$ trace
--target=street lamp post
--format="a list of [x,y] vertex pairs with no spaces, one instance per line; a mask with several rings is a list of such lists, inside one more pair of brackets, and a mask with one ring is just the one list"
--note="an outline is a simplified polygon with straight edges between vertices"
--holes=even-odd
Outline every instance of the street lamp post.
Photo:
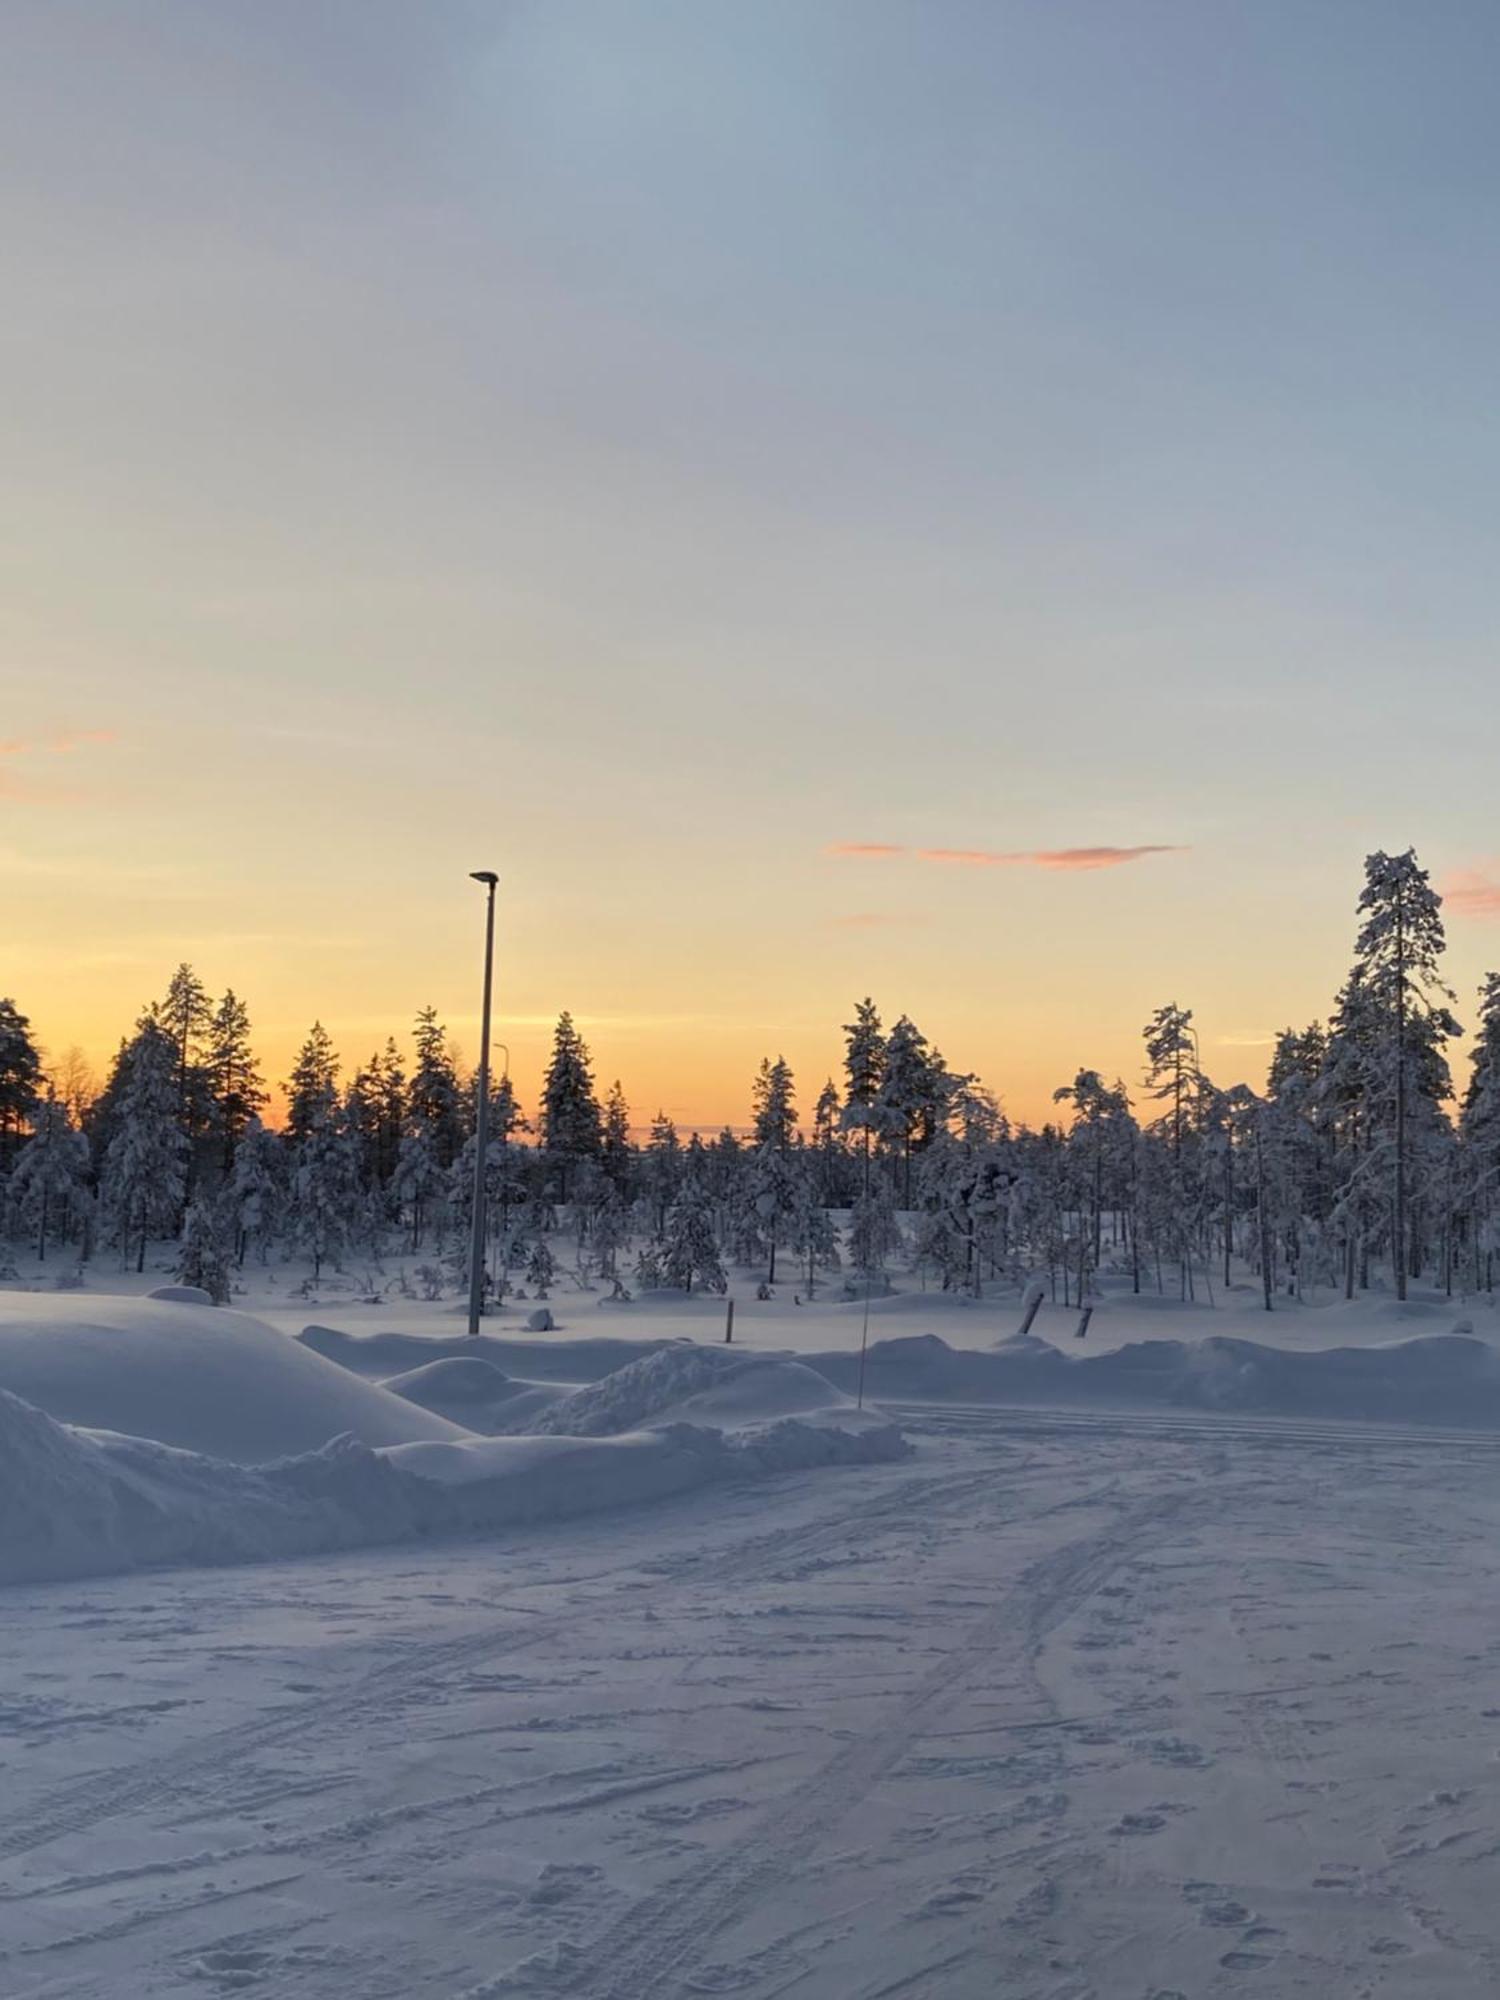
[[487,887],[486,927],[476,1137],[470,1269],[468,1332],[472,1338],[478,1335],[483,1306],[486,1218],[486,1186],[489,1116],[489,1063],[495,900],[498,876],[492,871],[472,871],[471,878]]

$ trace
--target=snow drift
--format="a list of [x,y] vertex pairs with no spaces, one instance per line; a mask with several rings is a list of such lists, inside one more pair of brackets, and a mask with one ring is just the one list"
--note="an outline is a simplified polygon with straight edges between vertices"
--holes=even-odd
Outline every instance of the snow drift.
[[[1035,1337],[1013,1338],[987,1353],[953,1348],[934,1335],[874,1343],[868,1351],[866,1394],[885,1401],[965,1401],[1015,1405],[1168,1408],[1500,1430],[1500,1351],[1462,1333],[1423,1337],[1376,1346],[1286,1350],[1235,1337],[1145,1341],[1097,1354],[1069,1355]],[[853,1386],[858,1357],[827,1353],[805,1358],[806,1365],[837,1385]]]
[[62,1422],[125,1433],[247,1464],[315,1450],[343,1433],[372,1446],[463,1436],[458,1425],[361,1379],[242,1312],[168,1299],[0,1293],[0,1386]]
[[[629,1363],[584,1389],[528,1386],[468,1351],[405,1372],[393,1393],[246,1316],[193,1303],[119,1298],[89,1302],[0,1295],[0,1583],[50,1580],[162,1564],[219,1564],[485,1531],[650,1501],[715,1482],[792,1469],[895,1458],[907,1448],[890,1419],[860,1413],[820,1375],[777,1357],[741,1356],[676,1345],[645,1354],[625,1345]],[[506,1412],[549,1421],[548,1434],[487,1436],[424,1405],[471,1417],[478,1429],[499,1428]],[[622,1344],[600,1343],[616,1361]]]
[[739,1429],[794,1415],[816,1419],[832,1415],[861,1429],[888,1419],[861,1417],[852,1400],[815,1369],[785,1357],[683,1343],[653,1351],[552,1404],[530,1427],[540,1433],[576,1436],[610,1435],[643,1427],[681,1422]]
[[428,1440],[375,1450],[345,1435],[311,1452],[254,1467],[139,1439],[67,1426],[0,1390],[0,1584],[47,1581],[171,1564],[222,1564],[403,1542],[422,1537],[491,1531],[660,1499],[714,1482],[812,1466],[893,1459],[908,1448],[889,1421],[856,1432],[784,1421],[739,1435],[687,1425],[615,1436]]

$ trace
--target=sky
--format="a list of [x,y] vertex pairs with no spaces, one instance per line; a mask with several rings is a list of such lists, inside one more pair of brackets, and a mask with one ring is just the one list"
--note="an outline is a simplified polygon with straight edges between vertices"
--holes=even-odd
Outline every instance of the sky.
[[470,869],[501,873],[496,1029],[527,1103],[563,1006],[641,1118],[742,1122],[759,1057],[784,1051],[810,1104],[866,991],[1034,1121],[1082,1063],[1138,1080],[1141,1024],[1163,1000],[1193,1007],[1210,1074],[1258,1082],[1275,1028],[1324,1014],[1348,963],[1364,854],[1413,844],[1445,890],[1460,1015],[1500,949],[1500,852],[1493,756],[1500,510],[1500,10],[1483,0],[624,0],[7,0],[0,80],[0,397],[0,975],[52,1052],[77,1043],[100,1065],[180,959],[246,998],[273,1079],[319,1015],[352,1065],[430,1001],[475,1052],[483,901]]

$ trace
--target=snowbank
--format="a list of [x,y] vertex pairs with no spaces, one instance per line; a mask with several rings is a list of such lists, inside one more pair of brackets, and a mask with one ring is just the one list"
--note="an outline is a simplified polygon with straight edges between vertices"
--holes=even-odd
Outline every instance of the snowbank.
[[525,1340],[482,1333],[476,1336],[428,1336],[395,1332],[353,1333],[310,1323],[295,1337],[301,1345],[353,1372],[379,1381],[442,1359],[482,1359],[510,1374],[558,1383],[592,1382],[646,1353],[681,1342],[668,1339],[637,1341],[609,1338]]
[[538,1415],[567,1391],[559,1387],[518,1381],[490,1362],[473,1355],[443,1358],[386,1379],[381,1387],[473,1431],[490,1434],[531,1430]]
[[369,1383],[245,1314],[204,1304],[144,1298],[0,1293],[0,1386],[62,1422],[120,1432],[248,1464],[311,1451],[346,1433],[372,1446],[463,1436],[460,1426]]
[[680,1344],[651,1352],[553,1404],[531,1425],[536,1432],[572,1436],[597,1436],[680,1422],[739,1429],[789,1415],[821,1417],[831,1412],[862,1425],[852,1401],[816,1370],[792,1359],[761,1354],[736,1354],[732,1348]]
[[42,1581],[116,1572],[146,1565],[227,1563],[383,1543],[420,1531],[421,1510],[416,1485],[378,1453],[346,1437],[312,1453],[252,1468],[143,1440],[68,1428],[13,1395],[0,1390],[0,1583]]
[[347,1436],[308,1453],[253,1468],[140,1439],[69,1427],[0,1390],[0,1584],[56,1580],[168,1564],[222,1564],[501,1529],[660,1499],[717,1481],[824,1465],[892,1460],[908,1448],[889,1421],[856,1431],[783,1422],[739,1435],[685,1425],[614,1437],[427,1440],[376,1451]]
[[[1139,1342],[1103,1353],[1070,1355],[1035,1337],[1013,1338],[989,1353],[956,1349],[932,1335],[873,1343],[868,1351],[866,1396],[885,1401],[965,1401],[1039,1406],[1164,1407],[1500,1430],[1500,1354],[1487,1343],[1465,1335],[1446,1334],[1371,1346],[1289,1350],[1234,1337]],[[858,1376],[858,1356],[838,1353],[806,1357],[807,1365],[839,1387],[851,1387]]]

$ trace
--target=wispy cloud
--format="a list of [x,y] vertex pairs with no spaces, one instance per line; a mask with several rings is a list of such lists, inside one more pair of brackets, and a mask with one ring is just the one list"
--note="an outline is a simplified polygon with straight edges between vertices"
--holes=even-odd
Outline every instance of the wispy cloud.
[[1439,890],[1446,907],[1462,916],[1488,918],[1500,916],[1500,877],[1477,868],[1452,870],[1439,884]]
[[923,862],[949,866],[992,868],[997,867],[1028,867],[1065,872],[1093,871],[1125,865],[1154,855],[1186,852],[1184,846],[1163,844],[1085,846],[1044,850],[1005,851],[952,848],[922,848],[914,850],[895,844],[867,842],[835,842],[824,851],[832,855],[857,858],[888,858],[910,855]]
[[43,737],[0,739],[0,756],[11,757],[40,753],[67,754],[86,746],[111,743],[117,740],[117,731],[107,728],[91,728],[78,730],[59,730]]
[[1117,867],[1154,855],[1186,851],[1179,847],[1157,844],[1132,846],[1096,846],[1048,850],[1004,851],[950,849],[924,849],[919,851],[919,859],[949,865],[988,867],[1031,867],[1060,871],[1086,871]]

